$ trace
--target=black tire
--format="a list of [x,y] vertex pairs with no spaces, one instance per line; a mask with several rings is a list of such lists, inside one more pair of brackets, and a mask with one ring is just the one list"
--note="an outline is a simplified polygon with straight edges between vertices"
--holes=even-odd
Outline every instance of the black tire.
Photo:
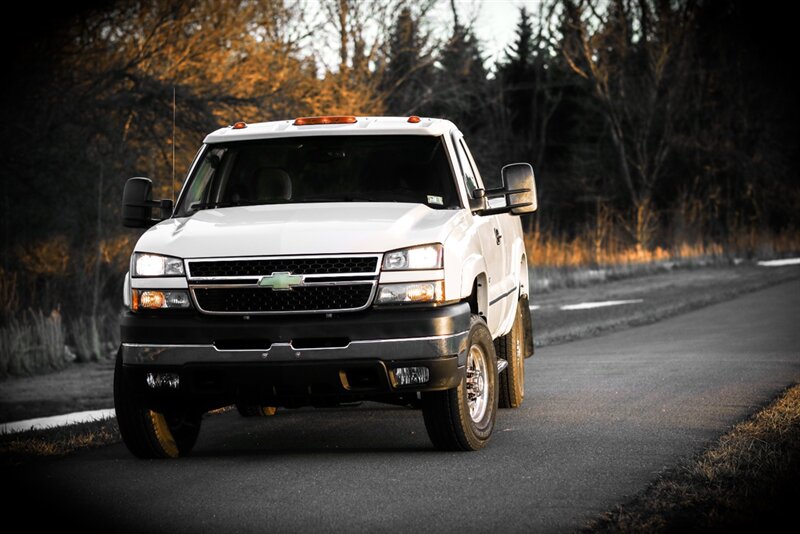
[[139,402],[122,371],[121,350],[117,356],[114,380],[114,398],[117,421],[124,442],[131,453],[140,458],[175,458],[189,454],[196,442],[199,434],[202,414],[169,413],[161,413],[151,410]]
[[256,404],[240,403],[236,403],[237,410],[242,417],[266,417],[274,415],[276,412],[276,407],[266,406],[261,406]]
[[442,450],[475,451],[483,448],[491,437],[498,405],[497,386],[497,362],[494,347],[489,330],[483,320],[474,314],[471,318],[468,339],[467,365],[460,384],[455,388],[445,391],[426,393],[423,398],[423,415],[428,434],[435,447]]
[[518,408],[523,403],[525,392],[525,344],[526,338],[524,313],[531,314],[525,297],[519,299],[513,325],[511,331],[505,335],[495,340],[495,347],[498,358],[505,359],[508,363],[506,369],[499,374],[499,408]]

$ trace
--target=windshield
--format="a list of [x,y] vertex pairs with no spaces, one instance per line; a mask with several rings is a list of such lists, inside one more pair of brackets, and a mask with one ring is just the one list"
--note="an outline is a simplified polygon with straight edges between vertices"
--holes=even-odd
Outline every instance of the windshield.
[[176,216],[186,216],[203,209],[248,205],[318,202],[400,202],[424,204],[435,209],[459,208],[456,188],[445,152],[443,141],[439,137],[405,135],[399,136],[363,135],[350,136],[295,137],[209,145],[180,200]]

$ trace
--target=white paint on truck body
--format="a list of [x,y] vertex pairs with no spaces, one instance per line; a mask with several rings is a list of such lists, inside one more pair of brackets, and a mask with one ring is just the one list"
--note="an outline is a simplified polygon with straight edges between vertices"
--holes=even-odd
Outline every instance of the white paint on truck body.
[[[224,207],[200,210],[190,216],[166,219],[144,233],[135,247],[135,252],[162,254],[185,259],[340,254],[383,254],[393,250],[434,243],[443,244],[443,268],[434,273],[427,271],[407,271],[402,274],[382,272],[380,282],[444,280],[446,302],[468,299],[477,279],[485,280],[478,289],[481,309],[493,338],[506,334],[511,328],[521,287],[528,288],[527,270],[518,268],[526,258],[520,218],[509,213],[480,215],[469,210],[469,179],[479,188],[486,188],[460,131],[448,120],[423,118],[418,124],[409,123],[407,117],[359,117],[357,123],[313,126],[294,126],[290,120],[253,124],[241,129],[223,128],[205,137],[206,144],[289,137],[353,135],[420,135],[440,137],[444,141],[462,209],[434,209],[423,204],[395,202],[346,202],[278,204]],[[186,278],[134,279],[128,282],[132,288],[186,288]]]

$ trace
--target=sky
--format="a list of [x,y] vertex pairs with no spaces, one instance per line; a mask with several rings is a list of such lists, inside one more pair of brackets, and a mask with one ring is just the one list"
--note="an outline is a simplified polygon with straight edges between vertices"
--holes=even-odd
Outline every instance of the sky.
[[[493,70],[497,59],[502,57],[507,46],[513,43],[516,35],[516,27],[519,20],[519,10],[523,5],[530,14],[538,14],[542,0],[455,0],[460,23],[467,24],[471,22],[473,32],[481,42],[484,59],[484,65],[489,71]],[[432,32],[434,40],[449,35],[453,24],[450,0],[437,0],[433,8],[427,13],[426,20],[429,25],[426,29]],[[325,64],[334,71],[338,65],[337,43],[333,34],[322,46],[313,45],[315,53],[322,57]],[[319,11],[314,11],[314,6],[320,4],[310,3],[312,11],[319,15]]]
[[[456,5],[460,18],[465,22],[473,15],[477,15],[473,28],[477,36],[483,45],[488,66],[493,65],[496,59],[501,56],[506,47],[513,42],[517,23],[519,19],[519,7],[524,6],[531,13],[538,13],[540,4],[539,0],[456,0]],[[434,16],[452,24],[452,17],[449,0],[440,0],[434,11]]]

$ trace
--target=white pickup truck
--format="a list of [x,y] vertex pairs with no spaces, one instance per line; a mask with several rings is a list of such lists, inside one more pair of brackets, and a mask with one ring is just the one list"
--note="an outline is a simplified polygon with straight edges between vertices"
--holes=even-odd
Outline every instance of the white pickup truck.
[[122,209],[124,226],[148,228],[135,246],[124,288],[125,305],[114,385],[116,413],[123,440],[134,455],[146,458],[188,455],[197,440],[203,414],[233,404],[243,416],[272,415],[276,409],[375,401],[421,408],[430,439],[438,449],[478,450],[488,443],[499,407],[519,407],[524,395],[524,359],[533,354],[526,251],[519,216],[537,209],[533,169],[525,162],[501,168],[502,188],[486,189],[461,132],[448,120],[415,117],[325,116],[252,124],[240,122],[208,135],[194,161],[176,203],[152,200],[152,181],[133,177],[125,185]]

